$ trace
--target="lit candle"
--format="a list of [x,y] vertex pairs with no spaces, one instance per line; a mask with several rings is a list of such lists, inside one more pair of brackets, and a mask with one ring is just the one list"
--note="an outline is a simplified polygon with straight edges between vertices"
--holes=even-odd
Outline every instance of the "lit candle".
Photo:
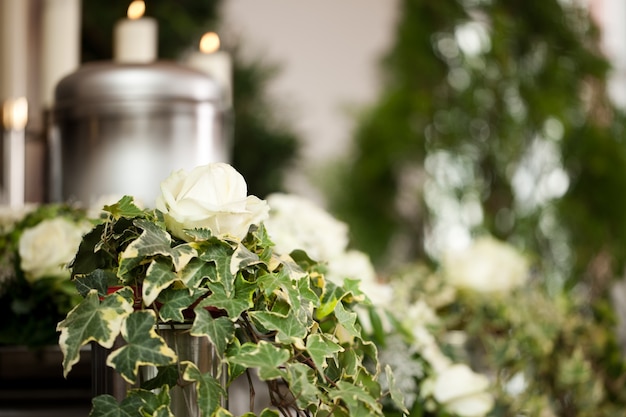
[[220,51],[220,40],[218,35],[213,32],[208,32],[201,37],[200,46],[200,51],[192,53],[189,57],[187,64],[191,67],[205,73],[214,79],[218,84],[222,90],[225,104],[229,108],[232,104],[232,63],[230,55],[224,51]]
[[4,189],[3,202],[14,208],[19,208],[23,206],[25,201],[25,129],[28,119],[28,104],[25,97],[21,97],[16,99],[11,99],[4,101],[2,110],[4,131],[2,136],[3,142],[4,163],[3,172]]
[[155,19],[143,16],[145,12],[145,2],[140,0],[135,0],[129,5],[128,12],[128,18],[120,20],[115,26],[114,31],[114,60],[118,62],[131,63],[145,63],[154,61],[157,57],[157,23]]
[[80,10],[81,0],[47,0],[43,2],[42,33],[41,98],[44,108],[50,108],[53,103],[54,92],[56,85],[60,79],[76,70],[80,61]]

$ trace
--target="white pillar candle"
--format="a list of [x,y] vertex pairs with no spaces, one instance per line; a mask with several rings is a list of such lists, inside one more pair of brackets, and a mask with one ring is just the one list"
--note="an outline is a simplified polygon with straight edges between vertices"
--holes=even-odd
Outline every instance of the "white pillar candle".
[[26,96],[27,91],[27,27],[28,11],[27,7],[29,2],[22,0],[0,0],[0,101],[7,99],[12,99]]
[[220,41],[218,35],[213,32],[209,32],[202,36],[200,43],[200,51],[191,53],[187,61],[187,65],[205,73],[214,79],[223,91],[224,104],[228,107],[232,107],[232,61],[230,55],[225,51],[220,51]]
[[143,16],[145,9],[145,3],[140,0],[135,0],[130,5],[128,9],[128,18],[118,21],[114,28],[114,61],[122,63],[147,63],[156,60],[157,56],[158,25],[155,19]]
[[3,203],[15,208],[19,208],[23,206],[25,201],[25,129],[28,119],[28,104],[25,97],[14,99],[8,99],[3,102],[3,123],[4,129],[3,133],[0,137],[3,142],[2,146],[4,155],[3,172]]
[[42,27],[42,37],[41,41],[42,49],[41,84],[41,102],[45,109],[49,109],[53,103],[55,87],[59,80],[77,69],[80,62],[80,36],[81,14],[81,0],[45,0],[43,4]]

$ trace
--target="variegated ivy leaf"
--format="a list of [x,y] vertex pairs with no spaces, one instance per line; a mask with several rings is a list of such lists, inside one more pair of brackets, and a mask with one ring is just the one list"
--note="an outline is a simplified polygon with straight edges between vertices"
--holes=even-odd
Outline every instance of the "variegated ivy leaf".
[[305,409],[310,405],[318,403],[321,395],[319,390],[316,385],[317,379],[314,370],[305,364],[296,362],[297,363],[292,363],[287,366],[287,380],[289,384],[289,389],[296,399],[298,405],[301,409]]
[[86,297],[88,292],[93,289],[97,290],[99,295],[102,296],[106,295],[108,289],[113,282],[117,281],[117,276],[113,271],[100,269],[97,269],[86,275],[76,275],[74,278],[74,282],[77,290],[82,297]]
[[120,404],[114,397],[110,395],[101,395],[92,399],[92,409],[89,415],[91,417],[137,417],[137,410],[142,407],[142,401],[139,397],[133,396],[124,398]]
[[105,297],[101,302],[96,290],[91,290],[83,301],[68,313],[67,317],[57,325],[57,331],[61,332],[59,340],[59,344],[64,356],[63,362],[64,376],[68,374],[74,364],[79,361],[80,348],[89,342],[94,341],[106,348],[111,348],[116,338],[119,334],[124,320],[133,310],[133,293],[130,288],[126,287]]
[[283,268],[290,277],[295,280],[299,280],[307,276],[307,274],[291,257],[287,255],[281,254],[279,258]]
[[156,316],[153,310],[142,310],[135,311],[127,317],[122,326],[121,333],[127,344],[112,352],[108,357],[106,363],[113,368],[127,381],[131,384],[135,382],[139,366],[144,365],[151,365],[156,366],[173,364],[177,359],[176,354],[155,331]]
[[276,341],[282,343],[293,343],[300,349],[304,349],[303,339],[307,333],[308,326],[297,318],[292,309],[287,315],[272,312],[262,311],[253,311],[249,312],[249,316],[254,320],[261,324],[265,329],[277,331],[276,337]]
[[264,292],[266,297],[268,297],[273,293],[281,293],[281,296],[286,299],[289,305],[295,310],[299,310],[302,305],[300,294],[297,288],[289,275],[284,270],[280,270],[274,273],[270,272],[261,276],[257,279],[257,284]]
[[196,315],[191,330],[191,335],[198,337],[207,337],[214,347],[218,356],[223,359],[228,344],[232,341],[235,336],[235,327],[233,322],[227,317],[221,317],[213,318],[209,312],[203,308],[196,308],[194,311]]
[[390,396],[395,405],[407,415],[409,414],[409,412],[405,405],[404,399],[404,395],[401,389],[398,388],[395,381],[395,377],[391,369],[390,365],[385,365],[385,373],[389,388]]
[[203,373],[198,369],[194,363],[188,361],[184,361],[180,364],[186,367],[182,377],[187,381],[196,383],[197,402],[202,416],[212,416],[213,414],[220,406],[221,399],[225,394],[220,382],[209,372]]
[[239,243],[233,254],[232,254],[230,266],[230,272],[232,275],[236,275],[238,271],[239,271],[245,268],[262,262],[258,255],[246,248],[243,244]]
[[214,307],[226,311],[229,317],[236,318],[240,316],[242,312],[253,306],[249,293],[241,294],[232,292],[228,295],[220,283],[209,283],[208,286],[211,294],[201,301],[198,305],[198,307]]
[[335,388],[330,390],[329,394],[333,399],[343,401],[350,412],[350,416],[359,417],[369,417],[374,413],[382,416],[382,411],[380,403],[363,386],[357,385],[347,381],[342,380],[337,382]]
[[142,234],[136,239],[128,245],[121,255],[119,264],[118,273],[120,277],[127,277],[132,270],[143,262],[147,257],[151,257],[157,255],[161,255],[171,258],[175,271],[180,271],[197,253],[190,244],[185,243],[171,248],[171,235],[156,224],[145,219],[136,219],[133,223],[135,226],[143,230]]
[[261,341],[257,344],[251,343],[244,343],[237,353],[228,357],[228,361],[248,368],[257,368],[260,380],[269,380],[286,377],[285,371],[281,370],[290,356],[290,352],[285,349],[277,347],[265,341]]
[[164,417],[173,416],[169,408],[170,404],[169,386],[164,386],[160,389],[156,393],[145,389],[132,389],[127,392],[127,398],[136,398],[140,400],[142,404],[136,409],[140,409],[143,415],[147,415],[155,417]]
[[205,278],[207,278],[211,281],[214,282],[218,281],[217,270],[215,264],[201,260],[197,258],[194,258],[178,273],[180,281],[184,283],[187,288],[196,288],[200,286]]
[[130,218],[141,217],[145,217],[145,212],[134,204],[134,200],[132,196],[124,195],[119,201],[114,204],[110,205],[104,205],[103,210],[111,214],[114,219],[118,219],[122,217]]
[[334,310],[336,317],[339,323],[349,335],[357,338],[361,338],[361,333],[358,327],[356,326],[357,314],[354,312],[346,310],[342,303],[338,302]]
[[232,252],[232,248],[225,243],[220,243],[218,244],[213,244],[209,245],[203,250],[199,252],[199,259],[208,262],[212,262],[216,265],[217,273],[217,279],[224,289],[225,295],[230,298],[232,294],[234,286],[234,276],[230,268]]
[[176,273],[172,271],[169,261],[162,259],[155,259],[150,264],[146,272],[142,287],[142,296],[144,304],[147,306],[151,305],[158,296],[162,290],[170,286],[177,278]]
[[323,375],[324,373],[324,369],[327,367],[326,358],[333,358],[339,352],[345,350],[340,345],[330,340],[327,336],[317,333],[319,334],[314,334],[308,337],[306,343],[306,350],[313,361],[318,371]]
[[185,319],[183,311],[188,308],[197,300],[208,292],[208,289],[202,288],[195,288],[191,289],[183,288],[166,288],[165,290],[161,291],[156,301],[162,304],[159,310],[159,316],[162,321],[166,322],[170,321],[179,322],[183,322]]

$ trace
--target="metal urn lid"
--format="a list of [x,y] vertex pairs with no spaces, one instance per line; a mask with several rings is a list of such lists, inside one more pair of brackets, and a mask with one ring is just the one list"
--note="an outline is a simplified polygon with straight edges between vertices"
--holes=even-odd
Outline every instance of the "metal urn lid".
[[208,101],[218,104],[221,99],[220,87],[204,73],[172,62],[162,61],[148,64],[116,63],[107,61],[88,63],[60,81],[55,90],[55,112],[64,114],[69,111],[81,113],[81,109],[94,107],[100,109],[121,104],[143,102],[156,104],[174,101],[193,102],[204,102]]
[[160,61],[146,64],[123,64],[111,62],[88,63],[59,82],[55,92],[55,104],[51,115],[50,144],[51,154],[50,173],[51,183],[49,199],[53,201],[77,201],[86,205],[92,205],[126,195],[133,195],[147,206],[152,206],[159,192],[160,182],[177,169],[188,169],[211,162],[228,162],[229,147],[228,143],[229,121],[219,85],[205,73],[171,62]]

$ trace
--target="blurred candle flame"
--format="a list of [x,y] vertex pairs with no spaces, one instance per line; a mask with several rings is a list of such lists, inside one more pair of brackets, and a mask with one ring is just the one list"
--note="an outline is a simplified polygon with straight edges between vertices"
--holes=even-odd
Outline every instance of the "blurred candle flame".
[[214,32],[206,32],[202,37],[200,41],[199,47],[201,52],[207,54],[216,52],[220,47],[220,40],[218,35]]
[[144,15],[145,11],[145,4],[143,0],[136,0],[132,1],[128,8],[127,15],[128,19],[135,20],[140,18]]
[[3,124],[6,129],[23,130],[27,124],[28,118],[28,105],[27,100],[24,96],[19,98],[6,100],[3,104]]

